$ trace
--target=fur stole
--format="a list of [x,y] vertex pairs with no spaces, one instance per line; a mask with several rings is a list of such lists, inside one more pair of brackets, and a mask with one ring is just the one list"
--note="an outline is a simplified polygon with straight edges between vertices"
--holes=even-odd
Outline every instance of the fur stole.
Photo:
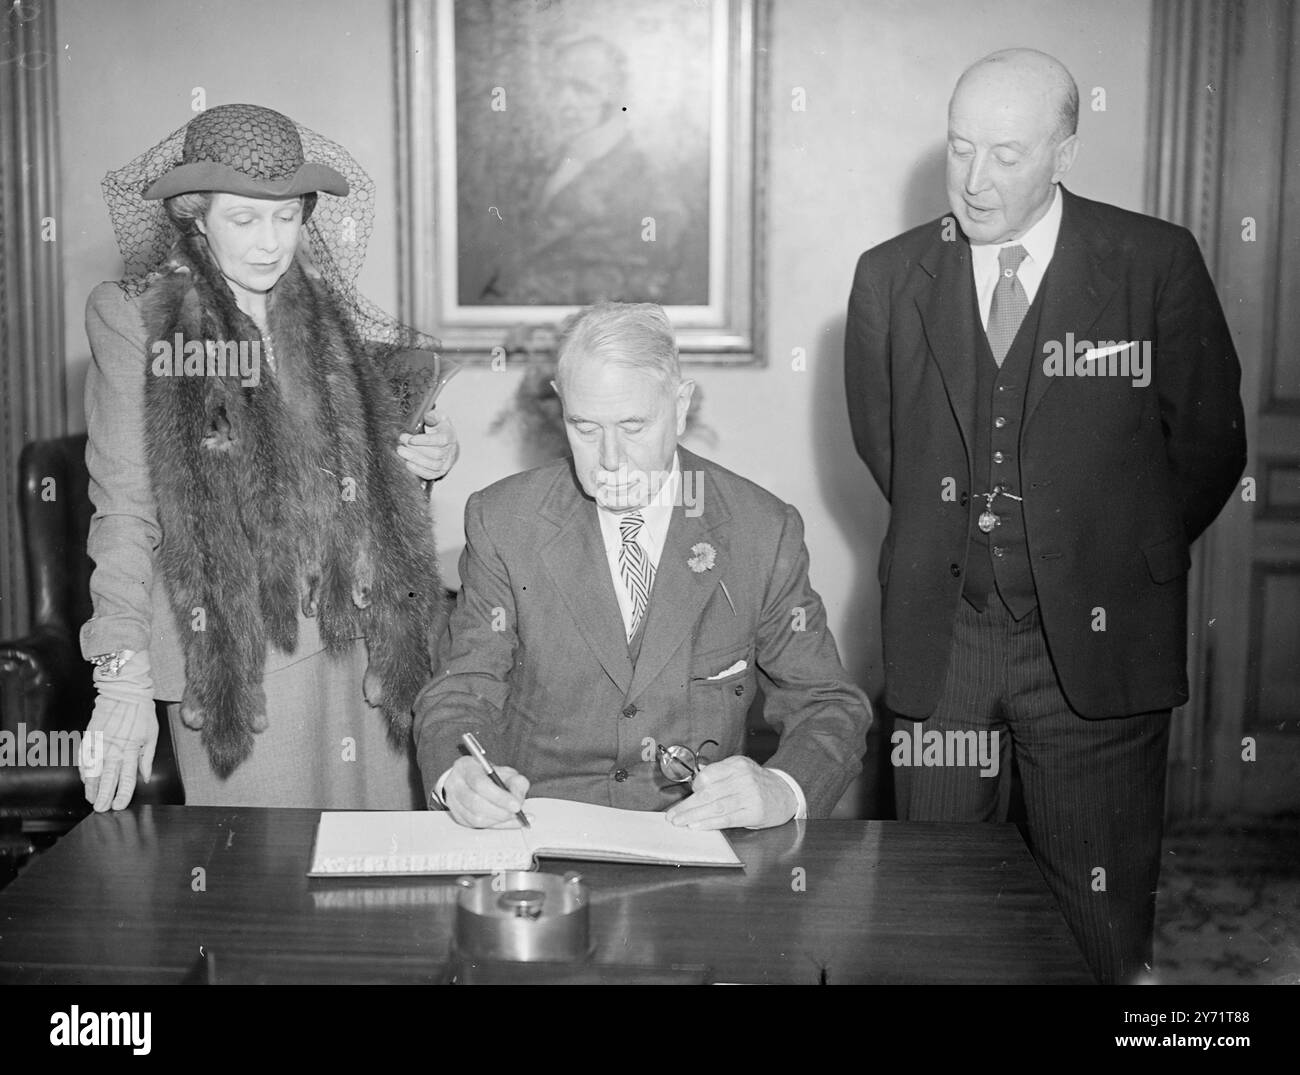
[[[268,717],[262,679],[268,642],[288,654],[297,648],[298,610],[318,618],[327,653],[338,653],[364,635],[370,659],[364,682],[365,701],[383,709],[394,743],[408,740],[413,699],[429,677],[443,603],[430,522],[418,480],[394,452],[400,420],[396,402],[328,285],[297,258],[267,300],[274,370],[256,325],[241,310],[201,239],[183,238],[140,302],[149,344],[145,375],[146,451],[162,536],[158,559],[182,638],[186,677],[181,719],[199,729],[215,772],[226,777],[248,756]],[[258,358],[258,377],[213,364],[207,356],[235,353],[232,342]],[[359,699],[338,699],[339,705],[360,705]]]

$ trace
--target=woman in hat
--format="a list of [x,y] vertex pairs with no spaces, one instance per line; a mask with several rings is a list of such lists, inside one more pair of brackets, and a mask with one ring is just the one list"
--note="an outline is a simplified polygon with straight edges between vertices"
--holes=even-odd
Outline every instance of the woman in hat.
[[274,111],[247,104],[209,109],[105,181],[105,193],[128,271],[124,281],[100,284],[88,299],[87,328],[93,356],[86,387],[90,493],[96,509],[89,534],[93,615],[81,632],[82,653],[93,663],[97,695],[81,772],[95,810],[127,806],[139,775],[149,778],[158,731],[154,700],[164,701],[188,804],[402,809],[420,804],[409,746],[409,707],[431,672],[430,654],[443,604],[425,490],[456,458],[455,434],[430,411],[419,434],[399,433],[403,416],[392,386],[408,382],[400,356],[434,344],[378,313],[352,287],[369,235],[374,185],[344,150]]

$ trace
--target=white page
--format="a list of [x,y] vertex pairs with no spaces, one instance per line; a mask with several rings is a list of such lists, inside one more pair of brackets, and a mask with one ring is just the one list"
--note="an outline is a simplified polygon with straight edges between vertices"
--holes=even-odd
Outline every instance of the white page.
[[556,857],[565,857],[565,851],[574,857],[587,857],[588,853],[598,859],[605,855],[646,860],[668,864],[717,865],[738,866],[742,865],[722,833],[716,830],[693,830],[672,825],[663,812],[625,810],[558,799],[525,799],[524,810],[535,827],[524,835],[530,847],[539,852],[551,852]]
[[365,874],[467,874],[531,868],[532,855],[518,830],[474,829],[458,825],[448,812],[436,811],[326,811],[321,814],[310,875]]
[[742,866],[721,832],[689,830],[670,825],[664,813],[624,810],[550,798],[525,799],[524,809],[532,829],[477,829],[459,825],[447,811],[325,811],[321,814],[309,876],[435,874],[469,874],[532,869],[535,852],[564,857],[610,861],[640,861],[677,865]]

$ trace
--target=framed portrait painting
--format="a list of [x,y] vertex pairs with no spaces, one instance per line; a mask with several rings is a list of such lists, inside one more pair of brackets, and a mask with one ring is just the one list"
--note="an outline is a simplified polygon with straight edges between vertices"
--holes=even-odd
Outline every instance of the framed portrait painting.
[[667,308],[685,360],[740,364],[760,361],[759,320],[763,230],[761,100],[765,0],[397,0],[400,117],[398,138],[400,304],[406,320],[441,337],[445,351],[468,358],[489,355],[522,326],[556,324],[580,307],[603,300],[656,302]]

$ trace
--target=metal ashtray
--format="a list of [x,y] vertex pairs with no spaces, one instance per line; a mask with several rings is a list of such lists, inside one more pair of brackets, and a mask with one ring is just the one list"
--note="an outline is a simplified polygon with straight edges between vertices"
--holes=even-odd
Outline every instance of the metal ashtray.
[[456,919],[456,945],[459,952],[472,958],[529,962],[548,962],[582,960],[589,954],[589,895],[580,875],[571,873],[561,876],[533,871],[506,871],[479,878],[461,877]]

